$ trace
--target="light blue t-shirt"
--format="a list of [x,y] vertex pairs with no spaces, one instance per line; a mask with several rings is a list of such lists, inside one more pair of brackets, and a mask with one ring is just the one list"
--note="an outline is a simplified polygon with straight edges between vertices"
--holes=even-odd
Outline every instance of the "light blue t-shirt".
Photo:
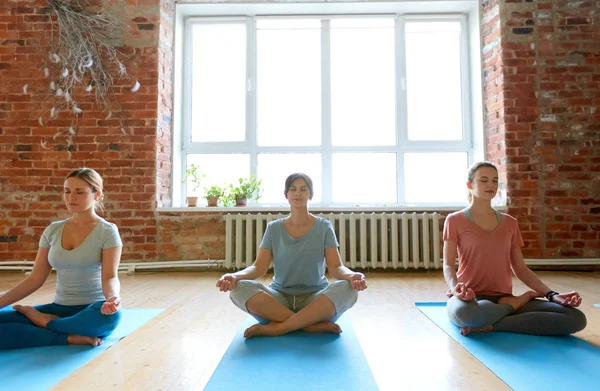
[[316,292],[328,286],[328,281],[325,275],[326,264],[325,259],[325,249],[339,247],[331,221],[316,216],[316,221],[306,234],[298,238],[291,237],[283,226],[283,219],[274,220],[268,224],[260,247],[271,250],[274,270],[274,276],[270,287],[285,294],[294,295],[302,295]]
[[101,219],[81,245],[72,250],[65,250],[62,246],[62,237],[64,226],[67,220],[53,222],[46,228],[41,237],[39,247],[50,248],[48,256],[49,263],[57,272],[56,292],[54,302],[63,305],[80,305],[89,304],[106,299],[102,291],[101,267],[102,263],[102,250],[106,248],[121,247],[122,242],[116,225]]

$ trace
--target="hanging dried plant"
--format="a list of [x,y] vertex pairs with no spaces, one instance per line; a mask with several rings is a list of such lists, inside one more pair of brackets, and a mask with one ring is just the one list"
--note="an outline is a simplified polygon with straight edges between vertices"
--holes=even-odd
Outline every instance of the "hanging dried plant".
[[[123,118],[120,106],[113,95],[116,82],[124,78],[131,83],[129,89],[133,94],[140,89],[140,83],[136,80],[132,80],[128,74],[125,65],[120,61],[124,56],[118,49],[118,45],[127,32],[127,27],[121,20],[103,11],[93,12],[81,5],[80,0],[46,0],[50,8],[50,14],[56,17],[52,26],[50,48],[47,58],[42,67],[45,79],[43,82],[47,87],[41,89],[47,93],[46,100],[52,108],[44,111],[38,117],[39,126],[48,125],[62,113],[72,116],[73,120],[69,128],[54,135],[54,140],[59,135],[66,137],[69,156],[79,117],[84,111],[78,104],[78,100],[87,100],[89,96],[93,96],[97,111],[107,112],[106,119],[114,118],[119,121],[118,125],[125,134],[123,127]],[[23,85],[23,93],[27,94],[32,92],[31,83]],[[40,144],[46,147],[46,139]]]

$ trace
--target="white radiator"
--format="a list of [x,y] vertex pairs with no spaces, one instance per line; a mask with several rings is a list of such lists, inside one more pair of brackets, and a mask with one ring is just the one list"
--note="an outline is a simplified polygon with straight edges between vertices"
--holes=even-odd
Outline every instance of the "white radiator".
[[[329,214],[315,214],[332,221],[340,247],[341,258],[345,265],[351,268],[402,268],[406,269],[413,268],[437,269],[441,267],[440,254],[440,229],[438,213],[333,213]],[[241,214],[226,214],[225,267],[238,269],[253,265],[267,222],[287,216],[283,214],[261,214],[239,213]]]

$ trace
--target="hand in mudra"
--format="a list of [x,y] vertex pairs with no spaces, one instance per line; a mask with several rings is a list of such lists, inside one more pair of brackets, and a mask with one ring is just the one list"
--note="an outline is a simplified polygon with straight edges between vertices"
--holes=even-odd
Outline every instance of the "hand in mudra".
[[461,300],[465,301],[469,301],[475,299],[476,295],[472,289],[467,287],[464,283],[457,283],[452,290],[449,290],[447,296],[450,297],[454,296]]
[[228,274],[224,274],[217,282],[216,285],[219,289],[220,291],[225,292],[230,291],[234,288],[237,281],[237,279],[233,274],[229,273],[226,273]]
[[581,304],[582,300],[581,296],[576,292],[567,292],[569,293],[564,293],[552,296],[552,301],[558,304],[569,307],[577,307]]
[[364,274],[363,274],[359,272],[354,272],[349,278],[348,280],[354,290],[361,291],[367,289],[368,285],[365,278]]
[[121,307],[121,304],[120,297],[117,296],[113,296],[105,301],[102,305],[101,309],[101,313],[104,315],[111,315],[117,312],[118,312]]

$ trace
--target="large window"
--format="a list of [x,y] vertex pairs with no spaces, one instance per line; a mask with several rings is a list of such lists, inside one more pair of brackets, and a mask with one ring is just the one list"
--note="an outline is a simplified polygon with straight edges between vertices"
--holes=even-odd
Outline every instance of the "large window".
[[473,159],[472,130],[470,124],[470,105],[466,17],[457,14],[440,16],[364,15],[190,18],[186,22],[183,86],[182,169],[196,163],[206,175],[205,186],[230,182],[253,174],[262,179],[264,191],[260,203],[268,205],[284,204],[283,183],[288,174],[299,171],[309,174],[314,180],[316,193],[313,202],[319,205],[455,205],[464,201],[465,171]]

